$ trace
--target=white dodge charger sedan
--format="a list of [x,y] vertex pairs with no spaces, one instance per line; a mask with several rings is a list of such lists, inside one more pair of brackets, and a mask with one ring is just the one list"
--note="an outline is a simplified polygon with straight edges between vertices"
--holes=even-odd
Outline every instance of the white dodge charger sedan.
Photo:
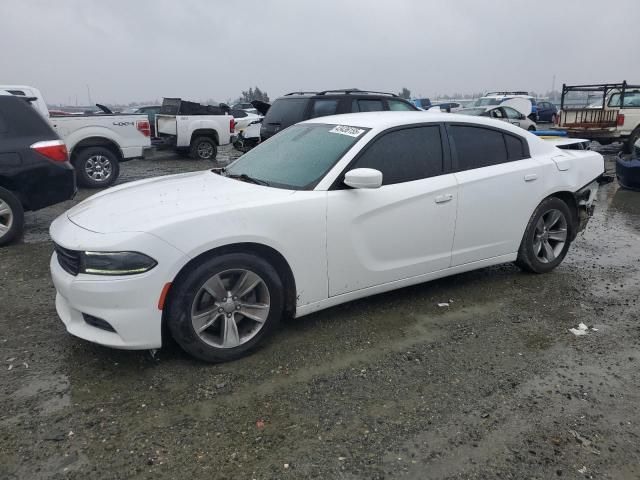
[[130,349],[158,349],[169,334],[189,353],[208,362],[239,358],[258,344],[284,315],[301,316],[354,299],[482,267],[513,261],[528,271],[544,273],[558,266],[592,211],[598,178],[604,171],[603,156],[593,151],[562,150],[515,126],[492,119],[431,112],[376,112],[323,117],[291,126],[221,170],[187,173],[128,183],[96,194],[54,220],[50,232],[56,248],[51,260],[57,311],[70,334],[110,347]]

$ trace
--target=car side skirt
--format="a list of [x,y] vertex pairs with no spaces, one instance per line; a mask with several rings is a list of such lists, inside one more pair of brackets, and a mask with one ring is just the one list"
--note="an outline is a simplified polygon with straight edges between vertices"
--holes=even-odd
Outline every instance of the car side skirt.
[[472,262],[425,274],[358,290],[331,297],[321,301],[297,307],[295,317],[300,317],[337,305],[358,299],[393,290],[461,273],[491,266],[515,261],[517,257],[517,252],[486,259],[480,261]]

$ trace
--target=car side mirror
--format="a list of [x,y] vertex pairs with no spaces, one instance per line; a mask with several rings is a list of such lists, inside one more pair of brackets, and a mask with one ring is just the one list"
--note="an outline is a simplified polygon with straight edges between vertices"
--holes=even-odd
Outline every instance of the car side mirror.
[[375,189],[381,187],[383,179],[383,174],[379,170],[368,168],[357,168],[346,172],[344,179],[344,184],[355,189]]

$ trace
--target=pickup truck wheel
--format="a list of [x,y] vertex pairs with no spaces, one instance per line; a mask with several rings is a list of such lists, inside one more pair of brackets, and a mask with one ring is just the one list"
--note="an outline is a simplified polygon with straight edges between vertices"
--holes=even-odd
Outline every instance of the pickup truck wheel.
[[568,206],[563,200],[555,197],[549,197],[539,204],[529,221],[518,252],[516,263],[521,269],[535,273],[546,273],[557,267],[565,257],[570,245],[573,231],[572,216]]
[[78,182],[81,186],[92,188],[102,188],[110,186],[118,179],[120,165],[117,156],[109,149],[102,147],[90,147],[84,149],[77,153],[73,163],[76,169]]
[[217,155],[217,147],[216,142],[212,138],[206,137],[197,137],[192,141],[190,149],[190,157],[197,160],[215,160]]
[[213,257],[198,264],[179,280],[172,289],[166,312],[167,323],[173,337],[185,351],[195,357],[208,362],[219,362],[232,360],[243,356],[256,347],[261,340],[272,331],[282,316],[284,301],[282,282],[275,268],[262,258],[249,253],[230,253]]
[[636,127],[636,128],[631,134],[627,140],[623,145],[623,151],[628,154],[632,153],[635,144],[640,138],[640,127]]
[[17,197],[10,191],[0,187],[0,246],[7,245],[22,233],[24,221],[24,211],[21,203]]

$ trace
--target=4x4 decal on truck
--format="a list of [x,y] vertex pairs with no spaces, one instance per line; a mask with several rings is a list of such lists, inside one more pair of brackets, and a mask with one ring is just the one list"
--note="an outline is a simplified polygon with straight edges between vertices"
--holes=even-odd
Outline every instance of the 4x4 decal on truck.
[[116,126],[132,126],[136,123],[133,122],[125,121],[123,122],[113,122],[113,125]]

